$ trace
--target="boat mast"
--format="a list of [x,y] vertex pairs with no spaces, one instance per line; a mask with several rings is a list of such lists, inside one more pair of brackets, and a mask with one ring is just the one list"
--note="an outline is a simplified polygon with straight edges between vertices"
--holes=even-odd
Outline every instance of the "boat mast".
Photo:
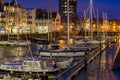
[[92,25],[93,21],[92,18],[93,16],[93,12],[92,14],[93,9],[92,11],[93,6],[93,2],[94,1],[90,0],[90,38],[93,39],[93,29],[92,31],[93,23]]
[[105,13],[103,11],[103,26],[105,26],[104,28],[103,36],[105,40],[105,38],[106,34],[105,36],[106,31],[106,27],[105,29],[106,26],[105,21]]
[[67,0],[67,29],[68,35],[68,39],[67,43],[69,47],[70,39],[69,41],[70,37],[70,33],[69,26],[70,26],[69,19],[69,0]]
[[20,18],[19,11],[18,7],[19,9],[17,0],[14,0],[16,1],[12,1],[16,3],[17,9],[17,13],[16,11],[17,15],[17,23],[16,21],[17,25],[16,23],[17,29],[17,42],[18,40],[17,44],[17,48],[18,58],[20,59],[19,49],[19,45],[20,43],[19,42],[20,38],[19,33],[20,35],[19,30],[20,29],[19,22],[19,16]]
[[52,60],[52,0],[50,0],[50,57]]
[[105,15],[105,28],[106,36],[107,38],[107,34],[108,26],[107,16],[107,12]]
[[50,24],[49,26],[50,21],[49,16],[49,11],[48,14],[48,41],[50,41],[49,37],[50,27],[49,29]]
[[16,25],[18,29],[17,30],[17,36],[18,46],[19,44],[19,28],[20,30],[19,21],[19,12],[17,0],[15,2],[17,6],[17,16],[18,14],[17,19],[17,24]]
[[100,33],[99,28],[99,24],[98,13],[98,9],[97,11],[97,36],[98,38],[100,34],[99,31]]
[[5,22],[8,22],[7,24],[9,28],[8,29],[8,40],[9,42],[10,30],[9,32],[10,27],[9,23],[10,23],[10,2],[9,0],[8,10],[8,14],[7,12],[8,17],[8,21]]
[[84,9],[84,17],[83,22],[83,26],[85,26],[85,39],[87,37],[87,33],[86,24],[86,11]]

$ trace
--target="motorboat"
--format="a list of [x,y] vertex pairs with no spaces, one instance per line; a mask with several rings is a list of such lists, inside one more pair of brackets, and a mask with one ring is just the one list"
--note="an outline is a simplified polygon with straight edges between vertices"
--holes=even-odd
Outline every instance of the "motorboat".
[[1,64],[0,67],[0,71],[4,72],[13,73],[34,73],[32,74],[41,73],[41,74],[48,73],[53,73],[61,69],[64,69],[68,67],[69,63],[70,63],[74,60],[72,59],[67,60],[69,61],[58,61],[52,60],[49,58],[44,58],[46,57],[42,58],[44,57],[40,58],[27,58],[21,61],[17,62],[5,62],[5,64]]

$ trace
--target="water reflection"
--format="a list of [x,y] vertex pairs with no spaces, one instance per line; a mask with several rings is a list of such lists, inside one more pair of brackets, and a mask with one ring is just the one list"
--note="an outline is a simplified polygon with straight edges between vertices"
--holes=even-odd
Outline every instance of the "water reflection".
[[29,51],[27,46],[20,46],[22,47],[14,46],[0,46],[0,63],[2,63],[10,61],[16,61],[20,60],[25,57],[29,55]]
[[100,70],[100,77],[101,79],[99,80],[117,80],[115,76],[115,75],[112,70],[113,63],[114,59],[113,61],[114,57],[115,54],[117,49],[116,44],[112,44],[111,46],[110,44],[110,47],[106,49],[106,53],[105,51],[101,57],[101,61]]
[[104,52],[103,52],[101,56],[99,56],[93,61],[88,65],[87,69],[83,69],[79,74],[74,80],[120,80],[120,71],[113,71],[112,68],[114,60],[114,57],[116,53],[117,49],[117,45],[115,44],[110,45]]

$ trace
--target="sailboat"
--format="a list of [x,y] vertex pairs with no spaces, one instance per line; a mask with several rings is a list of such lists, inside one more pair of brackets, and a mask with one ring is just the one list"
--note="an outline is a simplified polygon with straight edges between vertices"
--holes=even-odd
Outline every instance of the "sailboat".
[[[48,73],[46,74],[51,74],[59,70],[59,69],[63,69],[67,67],[68,65],[61,66],[61,63],[62,62],[62,64],[67,64],[71,62],[73,60],[71,59],[68,61],[61,61],[57,61],[48,57],[36,57],[38,58],[34,57],[33,56],[31,49],[29,44],[28,46],[28,49],[30,52],[31,57],[28,57],[21,60],[20,61],[6,62],[5,63],[0,65],[0,71],[7,73],[15,74],[19,73],[22,74],[26,73],[24,74],[28,73],[37,75],[38,74],[43,74]],[[26,41],[28,41],[27,36],[26,37]],[[58,65],[60,66],[57,66]]]
[[40,49],[39,52],[40,56],[48,57],[51,56],[51,52],[52,53],[52,57],[53,57],[60,60],[68,60],[69,58],[73,58],[75,60],[80,59],[81,56],[84,56],[86,51],[88,47],[91,48],[91,49],[96,47],[98,45],[94,46],[96,45],[93,46],[89,45],[91,46],[87,45],[87,47],[85,43],[84,45],[85,42],[83,42],[83,45],[78,44],[72,45],[70,45],[69,41],[70,43],[70,34],[69,25],[70,27],[69,18],[69,0],[67,0],[67,25],[68,31],[67,29],[68,34],[67,38],[68,36],[67,41],[67,48],[61,48],[53,50],[48,50]]
[[[59,70],[59,68],[55,65],[59,65],[62,63],[58,62],[60,63],[55,62],[55,60],[53,59],[42,57],[36,57],[38,58],[34,57],[33,56],[31,49],[29,44],[28,46],[28,49],[30,52],[31,57],[25,58],[21,60],[18,61],[6,62],[5,63],[0,65],[0,71],[7,73],[15,74],[19,73],[22,74],[26,73],[24,74],[28,73],[32,74],[32,73],[37,75],[37,74],[41,73],[42,74],[46,73],[50,74],[55,72]],[[28,41],[27,36],[26,37],[26,41]],[[64,63],[68,63],[66,62],[64,61]],[[63,68],[66,66],[62,67]]]
[[[53,73],[59,70],[60,69],[64,69],[68,67],[69,65],[67,64],[69,64],[74,60],[71,58],[67,60],[62,60],[62,61],[60,60],[56,61],[55,59],[48,57],[39,57],[37,58],[33,57],[32,50],[31,52],[30,46],[28,43],[28,47],[30,51],[31,57],[23,59],[23,60],[16,62],[5,62],[5,63],[0,65],[0,71],[4,72],[7,73],[5,72],[12,73],[16,73],[14,74],[19,73],[31,73],[36,74],[40,73],[44,74],[46,73],[50,74],[48,73]],[[27,36],[26,37],[26,41],[28,41]]]

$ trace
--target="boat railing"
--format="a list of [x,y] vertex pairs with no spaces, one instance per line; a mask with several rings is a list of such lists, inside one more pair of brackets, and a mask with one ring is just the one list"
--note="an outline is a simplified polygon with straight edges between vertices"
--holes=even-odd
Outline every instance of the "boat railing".
[[84,59],[81,59],[80,61],[76,63],[71,67],[70,67],[65,71],[56,77],[54,80],[68,80],[68,79],[72,73],[73,73],[78,69],[79,69],[83,68],[84,64]]

